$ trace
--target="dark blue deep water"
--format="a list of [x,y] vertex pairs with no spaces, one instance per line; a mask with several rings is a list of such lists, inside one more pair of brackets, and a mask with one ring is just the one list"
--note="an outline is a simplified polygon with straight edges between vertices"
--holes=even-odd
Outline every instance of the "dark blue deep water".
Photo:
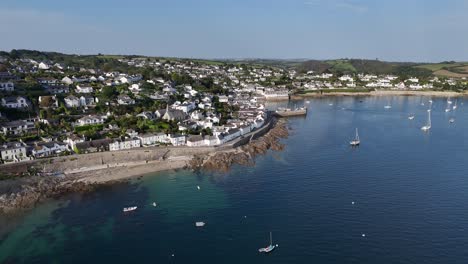
[[[26,215],[9,221],[7,231],[3,230],[0,245],[0,263],[270,263],[468,263],[468,110],[468,102],[458,98],[458,110],[445,113],[446,98],[434,99],[431,132],[425,133],[419,129],[427,119],[428,97],[339,97],[320,99],[310,99],[308,117],[289,119],[290,138],[283,140],[287,147],[281,152],[271,152],[257,159],[255,167],[236,166],[227,174],[194,173],[187,171],[169,172],[150,175],[130,183],[104,187],[94,193],[83,195],[75,194],[58,201],[47,202]],[[267,245],[270,230],[279,248],[268,255],[259,254],[256,249]],[[347,144],[359,127],[362,145],[354,149]],[[121,213],[122,207],[138,205],[139,209],[133,213],[125,215]],[[195,228],[195,221],[206,221],[206,227],[199,229]],[[417,116],[411,121],[406,117],[412,112]],[[392,109],[384,109],[384,105],[391,103]],[[448,121],[452,116],[456,121],[452,125]],[[302,100],[290,104],[303,105]],[[153,201],[158,203],[157,207],[150,206]]]

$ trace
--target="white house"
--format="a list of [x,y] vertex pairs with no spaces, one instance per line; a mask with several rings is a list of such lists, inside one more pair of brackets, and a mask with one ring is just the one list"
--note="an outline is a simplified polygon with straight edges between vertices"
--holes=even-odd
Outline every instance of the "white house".
[[243,125],[239,127],[241,134],[242,135],[244,135],[250,132],[251,132],[251,126],[249,125]]
[[119,95],[117,100],[118,104],[123,105],[131,105],[135,104],[135,100],[131,98],[127,95]]
[[17,121],[13,121],[2,124],[0,128],[1,128],[1,132],[6,135],[11,134],[16,135],[29,132],[33,130],[34,128],[34,124],[33,122],[29,122],[22,120],[15,120]]
[[196,147],[203,146],[205,145],[205,141],[203,137],[200,135],[191,135],[187,138],[187,142],[186,145],[190,147]]
[[219,102],[222,103],[227,103],[229,98],[227,97],[229,96],[222,95],[220,96],[219,97]]
[[76,88],[76,93],[93,93],[94,91],[93,87],[92,87],[88,85],[77,85]]
[[40,64],[39,62],[38,68],[43,70],[47,70],[51,67],[49,65],[43,62],[41,62]]
[[76,144],[80,143],[85,142],[85,138],[84,137],[80,137],[76,135],[72,134],[74,135],[68,136],[66,140],[63,141],[70,147],[70,149],[74,150],[76,146]]
[[112,151],[125,150],[127,149],[138,148],[141,146],[141,142],[140,139],[136,138],[128,138],[124,140],[122,140],[118,139],[113,142],[109,144],[109,150]]
[[9,82],[0,82],[0,91],[14,91],[14,85],[13,83],[8,81]]
[[204,141],[206,146],[215,146],[221,144],[221,141],[219,137],[217,136],[205,136]]
[[129,88],[129,90],[133,93],[137,93],[141,92],[142,89],[141,89],[139,84],[132,84]]
[[184,113],[188,113],[196,108],[195,103],[191,102],[185,102],[181,104],[173,108],[183,111]]
[[27,99],[25,97],[19,96],[8,96],[10,97],[5,97],[1,99],[1,105],[7,108],[15,108],[13,109],[25,108],[29,107],[29,103]]
[[182,135],[169,135],[168,138],[169,142],[174,146],[179,146],[186,145],[186,136]]
[[163,133],[154,134],[150,133],[146,133],[148,134],[144,134],[138,135],[139,140],[140,138],[141,144],[141,145],[145,146],[149,146],[154,145],[158,143],[163,143],[167,142],[167,135]]
[[65,105],[68,108],[79,107],[80,105],[80,99],[75,96],[71,95],[69,95],[64,99]]
[[105,118],[103,116],[91,115],[87,115],[89,116],[85,116],[79,119],[78,120],[76,124],[77,126],[92,125],[102,124],[105,122]]
[[69,77],[67,76],[63,78],[62,78],[61,82],[66,84],[68,85],[73,84],[73,80]]
[[31,152],[32,156],[36,158],[40,158],[58,155],[66,151],[67,151],[67,146],[65,143],[59,142],[39,142],[41,143],[36,143]]
[[27,158],[26,150],[25,145],[19,142],[9,142],[0,146],[0,156],[2,161],[4,162],[17,161],[21,161]]
[[95,104],[96,101],[97,103],[97,97],[95,101],[94,97],[90,96],[82,96],[78,99],[80,99],[80,106],[90,106]]
[[241,136],[241,132],[239,128],[232,128],[234,129],[230,129],[227,133],[223,134],[225,142],[231,141],[232,140]]

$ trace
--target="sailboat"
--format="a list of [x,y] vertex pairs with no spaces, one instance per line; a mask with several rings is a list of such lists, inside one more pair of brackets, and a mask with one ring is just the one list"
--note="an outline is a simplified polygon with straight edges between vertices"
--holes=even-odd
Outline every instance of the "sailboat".
[[457,109],[457,100],[456,100],[454,105],[453,105],[452,109],[455,110]]
[[445,112],[450,112],[451,111],[451,107],[450,104],[452,104],[452,101],[450,101],[450,96],[447,100],[447,106],[445,110]]
[[272,243],[272,232],[270,232],[270,245],[264,248],[260,248],[258,251],[261,253],[269,253],[275,249],[277,246],[278,248],[278,244],[274,245]]
[[429,131],[431,128],[431,111],[429,108],[428,113],[428,121],[426,125],[422,127],[421,126],[421,130],[425,131]]
[[358,129],[356,127],[356,132],[355,139],[351,141],[350,140],[350,145],[352,146],[356,146],[360,145],[360,141],[358,133]]

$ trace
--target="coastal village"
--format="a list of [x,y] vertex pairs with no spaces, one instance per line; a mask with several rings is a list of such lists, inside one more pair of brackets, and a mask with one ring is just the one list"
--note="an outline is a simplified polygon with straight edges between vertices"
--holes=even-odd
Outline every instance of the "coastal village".
[[207,63],[195,60],[175,60],[137,57],[112,59],[112,63],[105,64],[101,67],[78,67],[62,61],[37,60],[23,56],[16,59],[0,57],[0,92],[1,96],[0,117],[0,157],[2,163],[12,163],[58,156],[108,151],[116,151],[159,146],[189,147],[218,146],[231,143],[264,126],[271,114],[265,107],[265,102],[271,100],[288,100],[291,95],[337,90],[376,89],[405,90],[425,90],[458,85],[467,80],[434,77],[423,80],[413,77],[403,79],[395,75],[350,74],[317,73],[313,71],[301,72],[297,70],[249,64]]

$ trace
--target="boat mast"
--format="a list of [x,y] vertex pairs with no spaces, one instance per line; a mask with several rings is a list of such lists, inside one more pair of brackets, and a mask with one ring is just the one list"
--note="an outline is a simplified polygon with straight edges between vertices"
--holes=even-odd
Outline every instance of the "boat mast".
[[431,124],[431,111],[429,111],[428,116],[428,125],[430,128]]
[[272,232],[270,230],[270,245],[272,245]]
[[355,140],[358,141],[359,141],[358,129],[356,127],[356,136]]

